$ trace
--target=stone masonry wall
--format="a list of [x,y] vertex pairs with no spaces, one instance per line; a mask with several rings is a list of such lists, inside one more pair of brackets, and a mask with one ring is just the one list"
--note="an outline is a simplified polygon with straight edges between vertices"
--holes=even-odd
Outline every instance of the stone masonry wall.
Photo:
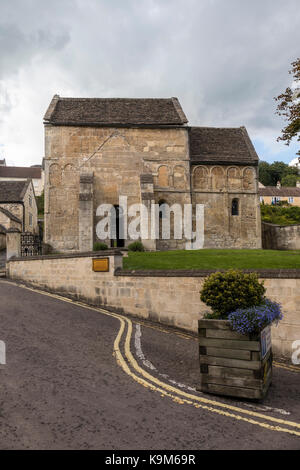
[[300,224],[288,226],[283,226],[262,222],[262,244],[264,249],[285,250],[300,250]]
[[[186,129],[158,129],[98,128],[45,125],[45,222],[44,241],[51,244],[58,251],[75,251],[79,250],[78,219],[79,197],[79,179],[81,174],[94,173],[94,193],[93,202],[95,227],[98,220],[95,215],[98,206],[102,203],[118,205],[119,201],[119,195],[128,197],[128,205],[141,202],[140,174],[154,174],[156,188],[164,187],[166,181],[158,178],[160,167],[164,163],[168,166],[167,173],[167,184],[172,184],[171,191],[175,191],[178,185],[177,174],[185,173],[184,184],[180,183],[180,192],[185,192],[189,198],[190,190],[188,173],[189,165],[187,157],[188,153],[188,138]],[[95,232],[93,241],[98,241]]]
[[[261,224],[259,198],[257,194],[258,182],[257,168],[253,167],[243,166],[238,167],[230,165],[198,165],[193,167],[192,172],[192,200],[194,204],[204,204],[204,248],[241,248],[246,249],[261,248]],[[238,212],[236,215],[232,215],[232,208],[233,200],[237,200]]]
[[[199,292],[203,284],[205,273],[197,272],[178,273],[172,272],[158,273],[126,273],[118,270],[116,276],[114,270],[122,266],[122,257],[110,255],[110,272],[104,273],[92,271],[92,259],[105,256],[97,253],[76,256],[68,255],[57,257],[53,255],[28,259],[17,259],[8,261],[8,276],[12,279],[21,280],[47,290],[64,295],[83,300],[89,303],[144,318],[196,332],[198,321],[208,309],[200,300]],[[291,358],[293,341],[300,339],[300,280],[299,271],[295,270],[294,278],[283,278],[284,274],[278,273],[277,278],[268,277],[264,279],[268,297],[281,303],[284,311],[284,319],[279,326],[272,328],[273,349],[275,354]]]

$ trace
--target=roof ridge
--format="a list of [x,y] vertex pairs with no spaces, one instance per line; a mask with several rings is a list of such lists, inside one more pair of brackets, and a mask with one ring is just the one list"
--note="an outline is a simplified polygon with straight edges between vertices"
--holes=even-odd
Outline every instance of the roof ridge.
[[45,124],[62,125],[68,125],[105,126],[109,125],[132,126],[176,126],[185,124],[188,122],[177,97],[160,98],[112,97],[100,97],[96,98],[86,97],[61,97],[55,94],[44,116]]
[[190,126],[190,129],[216,129],[233,130],[241,130],[242,127],[241,126],[233,127],[225,127],[207,126]]

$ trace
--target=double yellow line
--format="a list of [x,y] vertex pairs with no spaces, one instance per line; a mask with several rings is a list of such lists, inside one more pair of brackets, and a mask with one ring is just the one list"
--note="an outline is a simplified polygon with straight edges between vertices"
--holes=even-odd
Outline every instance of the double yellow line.
[[[71,300],[61,296],[25,286],[24,285],[14,284],[20,287],[70,303],[91,310],[96,311],[119,320],[120,326],[117,336],[114,341],[113,352],[117,362],[125,373],[138,383],[146,388],[161,394],[161,396],[170,398],[175,402],[179,404],[186,404],[228,417],[264,428],[273,431],[282,432],[294,435],[300,437],[300,423],[290,421],[274,417],[261,413],[244,409],[240,407],[235,406],[189,393],[161,381],[141,367],[131,353],[132,321],[125,316],[107,311],[101,308],[91,307],[81,302]],[[124,343],[122,348],[121,343]]]

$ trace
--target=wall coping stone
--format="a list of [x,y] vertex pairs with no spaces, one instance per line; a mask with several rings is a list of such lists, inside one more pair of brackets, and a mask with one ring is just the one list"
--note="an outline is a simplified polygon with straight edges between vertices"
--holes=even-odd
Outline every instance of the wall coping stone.
[[275,224],[268,222],[262,221],[262,224],[271,226],[276,227],[283,228],[296,227],[300,227],[300,224],[296,224],[284,225]]
[[[213,273],[218,272],[223,272],[227,271],[223,269],[207,270],[127,270],[118,268],[114,272],[115,276],[143,277],[206,277]],[[300,278],[300,269],[242,269],[243,272],[248,273],[257,273],[260,278],[276,278],[283,279],[288,278],[296,279]]]
[[122,252],[118,250],[102,250],[101,252],[97,251],[87,252],[82,252],[64,253],[58,254],[40,255],[24,257],[14,257],[10,258],[8,262],[21,261],[45,260],[57,259],[61,259],[80,258],[85,257],[100,258],[110,256],[123,256]]

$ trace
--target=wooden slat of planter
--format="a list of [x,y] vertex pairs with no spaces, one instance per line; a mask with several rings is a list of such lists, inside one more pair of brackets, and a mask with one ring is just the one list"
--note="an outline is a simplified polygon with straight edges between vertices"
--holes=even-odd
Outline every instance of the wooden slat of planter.
[[229,367],[216,366],[212,365],[208,365],[207,372],[209,375],[217,377],[225,377],[223,378],[232,377],[242,377],[255,378],[254,375],[254,371],[250,369],[233,368]]
[[246,341],[250,341],[250,336],[248,335],[243,335],[238,333],[234,331],[227,330],[223,330],[219,329],[219,330],[207,328],[205,331],[206,331],[206,335],[204,335],[208,338],[218,338],[235,340]]
[[220,395],[234,396],[237,397],[253,399],[262,399],[262,391],[256,389],[237,387],[233,387],[224,385],[214,384],[202,384],[201,388],[203,392],[212,393]]
[[203,337],[199,337],[199,345],[201,346],[214,347],[218,347],[228,349],[240,349],[258,351],[260,350],[260,343],[257,341],[245,341],[221,339]]
[[256,370],[259,370],[261,367],[261,362],[259,361],[248,361],[236,359],[225,358],[213,357],[215,356],[200,355],[200,363],[221,366],[237,368]]
[[251,361],[251,351],[246,350],[232,349],[217,348],[211,347],[206,347],[206,354],[209,356],[221,357],[247,360]]
[[261,389],[263,388],[263,381],[258,379],[254,379],[241,377],[228,377],[228,378],[212,376],[208,374],[201,374],[200,379],[202,384],[216,384],[230,386],[250,388]]
[[198,321],[199,328],[204,329],[202,328],[211,329],[211,328],[216,329],[229,330],[229,324],[227,320],[216,320],[202,319]]

